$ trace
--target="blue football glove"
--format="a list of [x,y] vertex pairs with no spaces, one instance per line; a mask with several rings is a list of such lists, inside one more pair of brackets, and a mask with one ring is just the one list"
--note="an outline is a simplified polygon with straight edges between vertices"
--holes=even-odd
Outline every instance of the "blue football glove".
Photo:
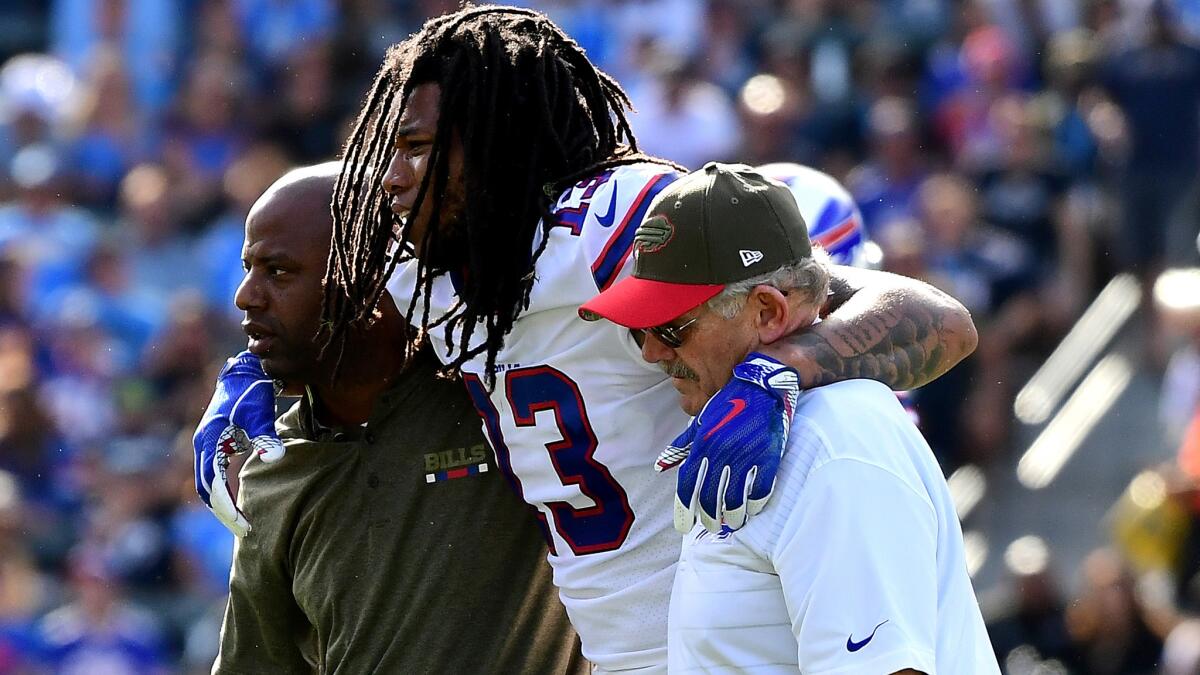
[[675,529],[686,534],[698,519],[711,533],[720,532],[723,525],[734,531],[743,526],[747,518],[761,511],[772,493],[800,390],[798,374],[794,369],[760,353],[751,353],[743,362],[734,367],[732,379],[710,399],[684,432],[659,456],[655,470],[664,471],[680,464],[674,512]]
[[263,461],[274,462],[282,458],[285,450],[274,429],[275,408],[274,383],[264,372],[258,357],[244,351],[226,362],[218,377],[214,395],[193,436],[196,488],[201,499],[220,521],[237,536],[244,536],[250,529],[250,525],[236,504],[228,485],[226,473],[232,456],[253,450]]

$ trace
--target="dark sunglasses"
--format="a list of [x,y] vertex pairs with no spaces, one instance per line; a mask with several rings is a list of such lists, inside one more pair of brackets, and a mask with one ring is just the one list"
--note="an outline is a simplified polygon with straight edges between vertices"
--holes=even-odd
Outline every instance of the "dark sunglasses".
[[700,319],[699,315],[677,326],[663,325],[649,328],[644,331],[653,334],[657,339],[670,348],[675,349],[681,347],[684,341],[683,334],[686,329]]

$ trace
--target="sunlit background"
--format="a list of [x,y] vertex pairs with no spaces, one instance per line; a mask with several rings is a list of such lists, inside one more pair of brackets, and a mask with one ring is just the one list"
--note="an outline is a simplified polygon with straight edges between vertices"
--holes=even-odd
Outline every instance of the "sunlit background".
[[[931,281],[970,307],[980,331],[979,350],[952,373],[914,394],[923,429],[947,474],[963,523],[970,566],[1001,664],[1011,674],[1200,674],[1200,273],[1196,239],[1200,226],[1200,50],[1200,0],[549,0],[528,2],[553,16],[629,91],[639,112],[632,120],[646,150],[695,168],[708,160],[803,162],[838,176],[853,193],[889,270]],[[429,16],[455,8],[445,0],[5,0],[0,3],[0,673],[207,673],[214,655],[233,542],[194,496],[190,436],[221,360],[242,348],[232,294],[239,280],[243,217],[259,193],[290,166],[332,158],[383,51]]]

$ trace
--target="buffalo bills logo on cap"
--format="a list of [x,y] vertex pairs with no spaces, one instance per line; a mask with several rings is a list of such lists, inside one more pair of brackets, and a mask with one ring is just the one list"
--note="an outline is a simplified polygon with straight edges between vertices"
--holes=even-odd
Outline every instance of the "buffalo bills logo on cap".
[[654,253],[665,247],[674,236],[674,226],[665,215],[655,215],[645,220],[637,229],[634,236],[636,250],[641,253]]

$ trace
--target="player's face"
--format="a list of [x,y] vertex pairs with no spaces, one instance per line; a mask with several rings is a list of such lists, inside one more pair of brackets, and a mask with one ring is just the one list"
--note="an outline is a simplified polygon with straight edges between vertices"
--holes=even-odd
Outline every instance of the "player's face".
[[681,408],[690,415],[697,415],[707,400],[729,381],[734,367],[755,347],[757,334],[741,312],[732,319],[726,319],[702,305],[667,324],[668,333],[678,337],[679,346],[670,346],[651,330],[645,332],[642,342],[642,355],[646,361],[659,364],[672,379],[672,383],[680,395]]
[[[392,211],[405,220],[408,240],[418,246],[422,243],[435,209],[439,217],[439,235],[452,239],[465,207],[465,194],[463,174],[463,150],[461,141],[456,135],[450,143],[448,162],[448,181],[441,204],[430,203],[437,185],[431,185],[425,201],[415,219],[408,218],[427,171],[431,169],[430,158],[439,120],[440,86],[432,83],[420,85],[414,88],[400,120],[400,127],[395,139],[394,152],[383,179]],[[443,245],[441,250],[454,250],[452,246]]]
[[235,295],[235,303],[244,313],[243,327],[248,337],[248,350],[261,358],[264,372],[293,386],[310,383],[317,368],[319,348],[315,341],[321,315],[322,285],[326,267],[330,230],[328,219],[312,214],[319,205],[316,199],[295,199],[276,193],[265,196],[252,209],[247,219],[242,259],[246,274]]

